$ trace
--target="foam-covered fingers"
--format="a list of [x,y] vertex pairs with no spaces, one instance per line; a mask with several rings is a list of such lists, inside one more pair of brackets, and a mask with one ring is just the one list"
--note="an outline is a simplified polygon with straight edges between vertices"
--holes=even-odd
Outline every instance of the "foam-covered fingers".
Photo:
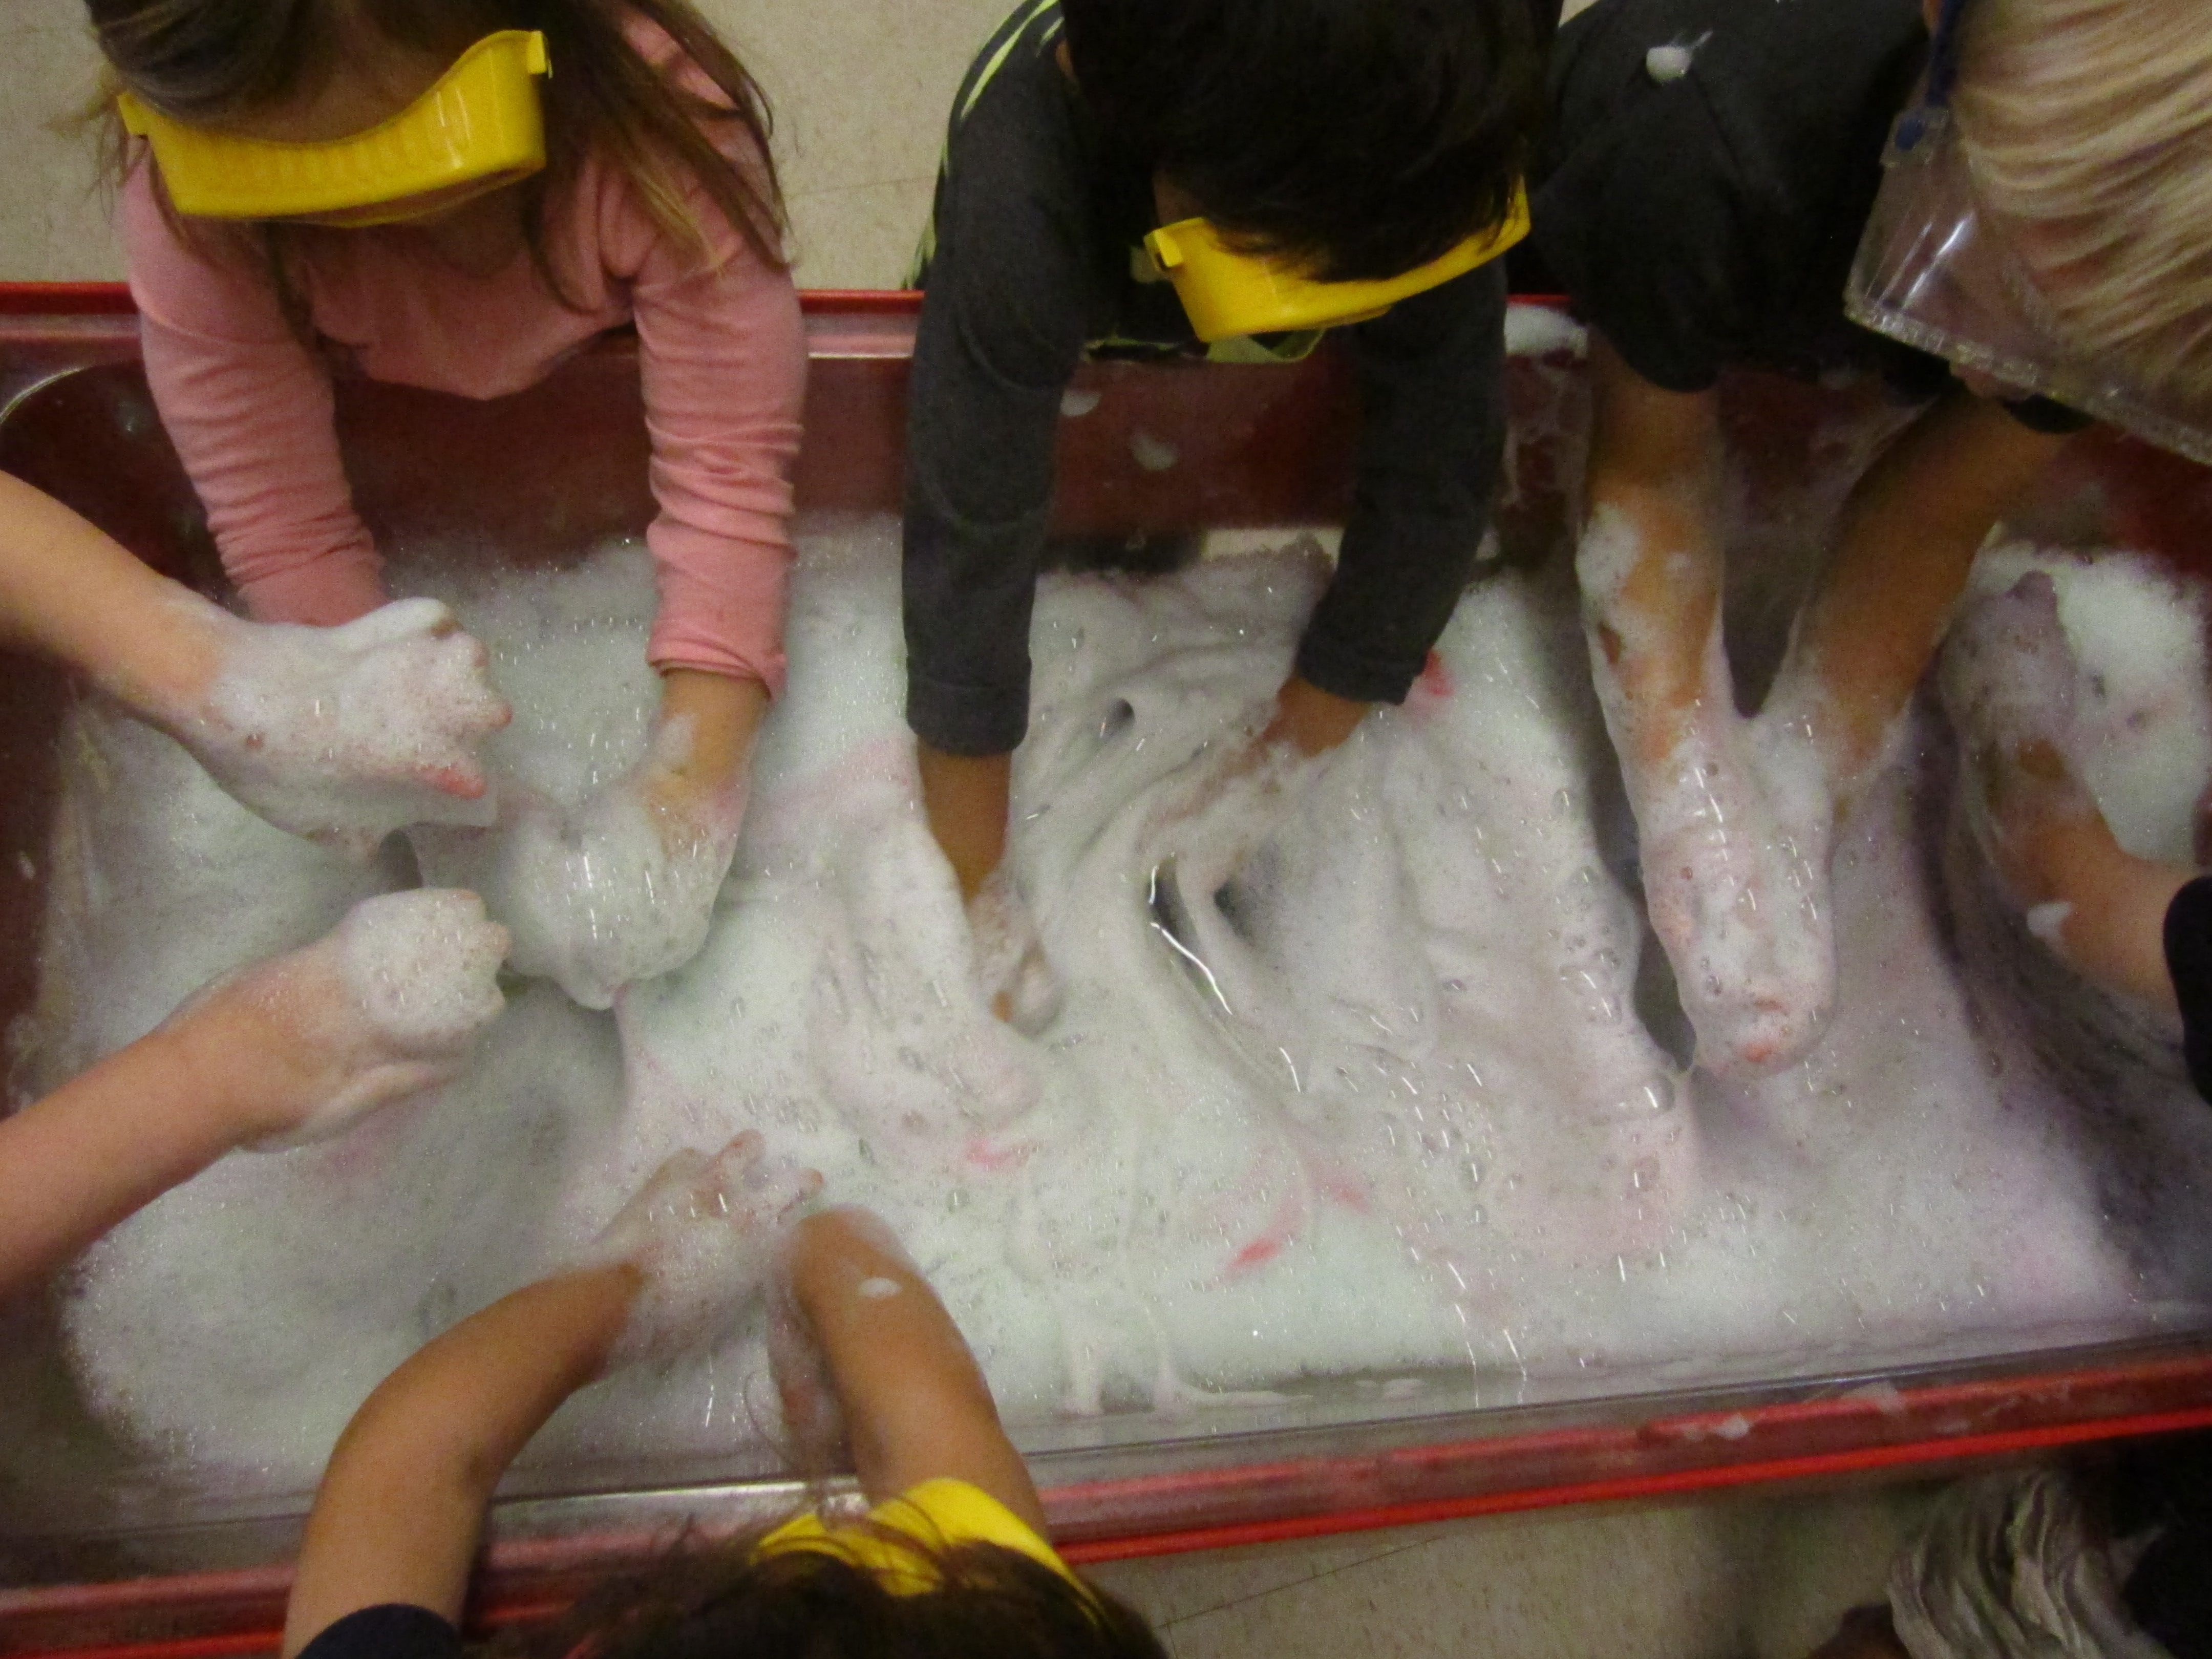
[[249,1083],[272,1099],[273,1131],[251,1143],[257,1150],[278,1150],[335,1136],[370,1111],[442,1085],[459,1072],[475,1042],[505,1006],[495,977],[507,945],[507,930],[489,921],[476,895],[447,889],[384,895],[356,904],[334,932],[309,947],[240,975],[232,989],[264,1024],[271,1052],[254,1061]]
[[356,905],[339,927],[348,988],[376,1034],[398,1053],[416,1055],[457,1053],[471,1045],[505,1006],[495,977],[511,942],[507,928],[489,920],[477,895],[456,890],[425,890],[374,897]]
[[820,1189],[820,1175],[783,1160],[764,1158],[759,1136],[747,1133],[712,1156],[688,1148],[667,1159],[594,1241],[580,1266],[625,1264],[637,1270],[641,1279],[623,1335],[610,1357],[610,1367],[641,1361],[661,1362],[722,1339],[772,1267],[794,1212]]

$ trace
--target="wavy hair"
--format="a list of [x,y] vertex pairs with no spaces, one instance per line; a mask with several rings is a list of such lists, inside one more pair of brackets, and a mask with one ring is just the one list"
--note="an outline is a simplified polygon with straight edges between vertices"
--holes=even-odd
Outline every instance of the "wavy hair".
[[2212,398],[2212,15],[2200,0],[1978,0],[1965,16],[1960,76],[1951,101],[1978,198],[2015,233],[2006,239],[2073,349],[2115,362],[2150,389],[2198,402]]
[[[340,64],[348,26],[364,27],[399,46],[455,55],[486,34],[507,28],[542,30],[556,70],[544,84],[548,166],[521,185],[525,231],[533,263],[551,293],[569,304],[548,252],[548,204],[565,199],[587,155],[601,154],[627,179],[665,233],[703,249],[707,239],[686,188],[693,185],[763,259],[781,267],[785,218],[769,143],[773,118],[765,96],[744,65],[688,0],[86,0],[111,75],[105,137],[111,176],[119,179],[137,153],[112,112],[112,92],[127,88],[148,105],[185,123],[206,123],[266,106],[317,83]],[[627,29],[636,20],[658,27],[715,87],[719,100],[691,94],[637,48]],[[296,328],[304,325],[298,287],[290,276],[292,245],[301,228],[270,222],[238,230],[260,246]],[[732,161],[714,139],[740,131],[755,161]]]

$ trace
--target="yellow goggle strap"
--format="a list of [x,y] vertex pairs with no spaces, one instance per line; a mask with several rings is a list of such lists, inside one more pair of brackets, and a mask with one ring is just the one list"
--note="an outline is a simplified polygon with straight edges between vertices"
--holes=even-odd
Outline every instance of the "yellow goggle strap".
[[1149,234],[1145,245],[1157,268],[1175,285],[1199,338],[1208,343],[1245,336],[1340,326],[1378,317],[1399,301],[1441,285],[1499,257],[1528,234],[1530,222],[1526,185],[1517,185],[1505,218],[1463,241],[1438,258],[1393,278],[1324,283],[1302,276],[1291,264],[1267,255],[1249,256],[1231,250],[1209,221],[1200,218],[1182,221]]

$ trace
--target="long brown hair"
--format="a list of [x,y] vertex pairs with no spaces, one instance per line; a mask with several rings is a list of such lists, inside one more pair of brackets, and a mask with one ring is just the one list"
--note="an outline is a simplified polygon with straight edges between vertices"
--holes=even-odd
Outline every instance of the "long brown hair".
[[[347,22],[414,50],[459,52],[488,33],[511,28],[542,30],[555,70],[544,84],[548,167],[522,185],[524,228],[533,262],[551,293],[570,304],[547,251],[548,204],[566,200],[587,155],[600,153],[628,179],[665,233],[704,250],[706,233],[686,199],[686,182],[695,184],[759,257],[781,268],[784,211],[769,143],[772,123],[768,100],[748,71],[689,0],[88,0],[88,9],[116,84],[179,121],[205,122],[262,107],[313,82],[337,65]],[[716,87],[719,100],[690,94],[634,46],[625,27],[636,19],[657,27]],[[304,307],[292,273],[292,244],[301,228],[270,222],[234,230],[259,243],[288,313],[304,331]],[[111,112],[106,134],[111,174],[119,178],[136,158]],[[740,167],[715,146],[713,133],[740,128],[757,160]]]

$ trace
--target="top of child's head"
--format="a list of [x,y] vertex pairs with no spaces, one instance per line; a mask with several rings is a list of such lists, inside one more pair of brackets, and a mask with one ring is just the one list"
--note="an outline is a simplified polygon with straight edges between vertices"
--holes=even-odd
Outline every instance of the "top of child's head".
[[973,1541],[927,1551],[899,1535],[908,1558],[927,1557],[940,1582],[924,1594],[900,1594],[866,1568],[836,1555],[808,1550],[757,1554],[751,1537],[718,1547],[682,1548],[639,1575],[608,1583],[586,1596],[566,1620],[507,1634],[493,1651],[506,1659],[740,1659],[740,1656],[804,1654],[812,1659],[1166,1659],[1166,1650],[1143,1618],[1120,1601],[1012,1549]]
[[1974,0],[1962,15],[1958,80],[1951,99],[1978,204],[2031,283],[2067,346],[2081,359],[2107,367],[2157,394],[2201,405],[2212,400],[2212,35],[2201,0]]
[[[672,231],[698,239],[685,198],[695,183],[747,240],[780,262],[781,209],[768,149],[769,111],[757,84],[690,0],[86,0],[114,90],[182,125],[283,143],[325,143],[363,134],[413,106],[477,43],[507,30],[538,32],[556,72],[541,82],[548,168],[531,188],[557,191],[574,177],[584,155],[599,151],[636,181],[649,208]],[[684,89],[659,56],[670,46],[714,85],[711,102]],[[447,205],[432,195],[418,204],[425,217]],[[750,158],[734,163],[726,129]],[[395,217],[384,201],[363,224]],[[347,213],[313,216],[320,223],[346,225]]]
[[1087,106],[1244,252],[1290,256],[1321,281],[1393,278],[1426,264],[1508,216],[1546,111],[1542,44],[1528,0],[1062,0],[1070,68]]

